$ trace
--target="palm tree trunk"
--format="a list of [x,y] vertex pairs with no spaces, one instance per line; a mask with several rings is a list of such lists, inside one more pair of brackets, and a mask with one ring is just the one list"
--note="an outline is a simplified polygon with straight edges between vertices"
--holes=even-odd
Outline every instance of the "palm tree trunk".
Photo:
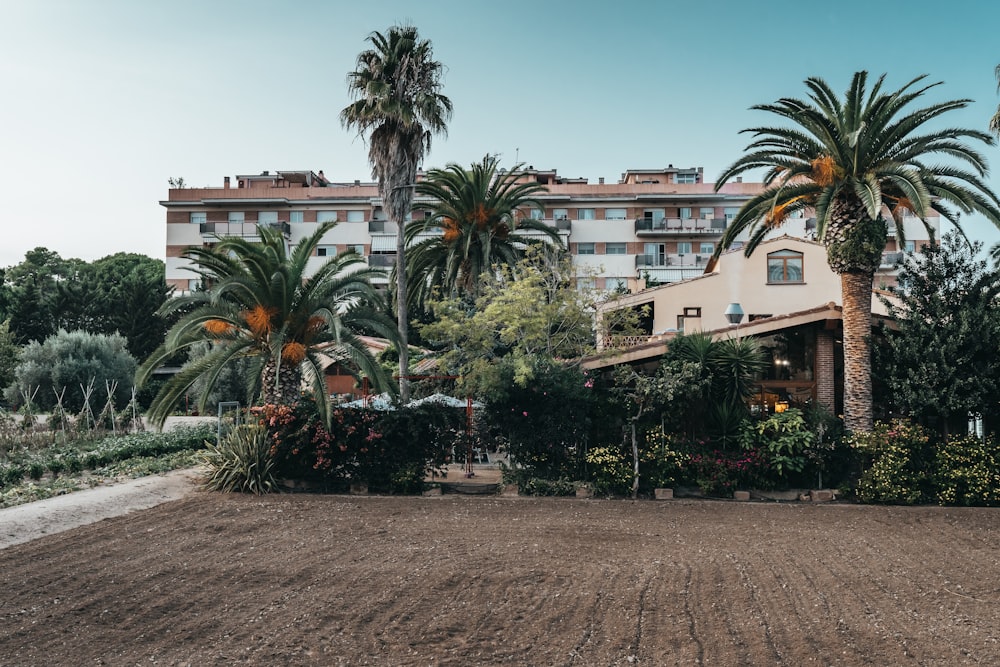
[[407,292],[405,257],[405,239],[404,235],[405,217],[398,220],[398,228],[396,248],[396,289],[397,311],[397,325],[399,341],[399,378],[400,400],[404,406],[409,402],[409,370]]
[[844,384],[844,426],[850,432],[872,431],[873,426],[870,340],[872,324],[871,312],[873,273],[857,272],[846,272],[841,274],[843,311],[843,344],[845,377]]
[[285,405],[292,405],[298,402],[300,397],[302,379],[301,368],[298,364],[288,363],[282,363],[279,368],[275,360],[268,360],[263,370],[262,377],[262,396],[264,404]]

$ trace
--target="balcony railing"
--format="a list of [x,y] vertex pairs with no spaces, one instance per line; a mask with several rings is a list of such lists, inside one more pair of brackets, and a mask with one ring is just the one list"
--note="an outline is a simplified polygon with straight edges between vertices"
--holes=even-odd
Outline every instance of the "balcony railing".
[[643,335],[607,335],[602,338],[602,349],[626,349],[638,346],[661,338],[659,336]]
[[368,264],[373,267],[386,267],[386,268],[394,266],[396,261],[396,256],[393,254],[386,255],[378,254],[373,254],[368,257]]
[[706,254],[694,254],[686,253],[684,254],[654,255],[646,254],[636,256],[636,268],[663,267],[703,267],[707,265],[710,255]]
[[721,234],[726,230],[727,222],[725,218],[703,219],[657,218],[648,218],[644,217],[635,219],[635,232],[641,235],[664,234],[695,234],[699,235],[712,234]]
[[290,235],[290,224],[287,222],[243,223],[219,222],[208,222],[198,224],[201,235],[233,236],[237,236],[245,238],[256,238],[260,236],[259,227],[266,227],[279,230],[287,237]]
[[898,252],[887,252],[882,254],[881,264],[880,268],[896,268],[902,263],[905,256],[905,253],[897,251]]

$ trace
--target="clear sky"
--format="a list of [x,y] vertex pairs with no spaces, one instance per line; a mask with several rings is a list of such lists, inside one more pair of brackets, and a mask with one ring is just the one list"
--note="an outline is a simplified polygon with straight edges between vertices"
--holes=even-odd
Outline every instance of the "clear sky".
[[[520,161],[567,176],[616,181],[627,168],[703,166],[710,182],[739,155],[749,139],[738,131],[770,120],[748,107],[784,96],[805,96],[804,78],[818,75],[842,92],[856,69],[888,74],[888,86],[895,89],[921,73],[944,83],[924,97],[925,103],[970,97],[975,103],[946,117],[948,125],[985,128],[999,101],[994,69],[999,62],[1000,4],[989,0],[842,0],[838,2],[735,2],[506,0],[343,1],[217,0],[0,0],[0,216],[5,234],[0,249],[0,267],[20,263],[26,251],[39,246],[88,261],[121,251],[164,258],[167,178],[182,176],[189,185],[221,187],[224,176],[272,170],[323,170],[331,180],[370,179],[366,144],[339,124],[338,112],[349,103],[345,80],[369,33],[403,21],[416,25],[447,69],[443,91],[455,104],[448,138],[436,138],[425,167],[472,163],[487,153],[499,153],[505,166]],[[966,232],[992,244],[1000,235],[981,220],[970,220]],[[993,169],[989,183],[1000,192],[1000,147],[985,147]]]

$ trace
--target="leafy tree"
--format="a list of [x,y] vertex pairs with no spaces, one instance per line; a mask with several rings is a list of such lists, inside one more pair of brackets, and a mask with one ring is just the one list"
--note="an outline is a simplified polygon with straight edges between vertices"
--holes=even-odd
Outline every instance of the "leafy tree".
[[459,388],[481,396],[501,381],[497,360],[508,357],[517,382],[528,382],[534,377],[535,359],[574,359],[593,351],[594,338],[592,296],[574,289],[572,283],[573,267],[569,258],[549,248],[529,248],[525,257],[513,267],[501,269],[498,274],[483,276],[479,297],[473,306],[458,298],[430,302],[430,307],[438,320],[421,328],[423,339],[444,348],[441,365],[460,376]]
[[57,404],[56,396],[64,390],[62,407],[75,412],[84,408],[84,393],[81,387],[89,387],[92,381],[94,391],[91,406],[97,412],[106,397],[106,381],[118,383],[114,398],[116,406],[123,407],[130,401],[132,384],[136,369],[136,361],[126,348],[125,339],[118,335],[94,334],[82,331],[60,331],[41,343],[33,341],[24,347],[15,370],[16,381],[6,392],[7,400],[13,403],[19,402],[22,390],[30,392],[38,388],[34,401],[36,407],[43,410],[51,409]]
[[553,480],[564,478],[578,480],[596,402],[587,379],[580,367],[537,355],[529,357],[504,357],[494,364],[493,382],[483,388],[485,429],[497,440],[505,443],[513,463],[521,469],[521,484],[531,477]]
[[897,326],[884,330],[884,346],[877,348],[876,361],[879,376],[886,386],[881,401],[921,422],[936,421],[943,435],[948,436],[949,426],[964,426],[969,414],[993,415],[1000,400],[1000,358],[996,355],[1000,342],[1000,309],[996,300],[1000,289],[1000,271],[977,257],[982,245],[979,241],[970,246],[955,232],[944,235],[941,246],[933,245],[925,247],[922,254],[906,257],[899,275],[900,287],[894,288],[892,298],[880,297]]
[[405,245],[405,220],[411,209],[417,171],[430,147],[433,133],[444,133],[452,110],[451,101],[441,93],[442,64],[434,59],[431,42],[420,38],[414,26],[391,26],[385,35],[375,31],[367,38],[373,47],[358,54],[355,70],[348,74],[348,90],[356,100],[341,111],[340,120],[345,127],[356,129],[360,135],[368,135],[369,157],[382,199],[390,219],[398,226],[396,265],[396,300],[400,374],[400,398],[405,405],[409,399],[408,381],[409,365]]
[[[793,212],[815,211],[818,238],[826,245],[830,268],[842,277],[845,374],[845,424],[848,430],[866,431],[872,429],[871,356],[870,349],[872,284],[887,237],[886,213],[895,217],[898,241],[903,242],[902,212],[913,211],[929,228],[928,217],[935,212],[958,227],[958,213],[978,212],[1000,226],[1000,202],[985,183],[986,159],[970,145],[969,139],[993,145],[993,137],[982,131],[957,128],[931,129],[925,125],[947,112],[967,106],[970,100],[954,100],[914,109],[910,104],[937,84],[924,85],[921,75],[894,92],[883,91],[883,75],[868,92],[866,72],[857,72],[842,101],[821,78],[806,79],[809,101],[787,98],[752,108],[776,114],[792,124],[788,127],[758,127],[745,130],[755,135],[746,154],[723,171],[715,189],[746,171],[765,167],[764,189],[743,206],[725,232],[715,254],[732,245],[743,232],[750,232],[745,251],[748,256],[774,227],[780,226]],[[932,162],[939,157],[948,157],[950,164]]]
[[369,378],[378,391],[386,389],[389,379],[358,336],[360,330],[372,331],[391,338],[396,331],[381,311],[381,300],[370,280],[381,272],[356,266],[364,261],[352,252],[331,258],[307,278],[309,260],[323,236],[336,223],[324,223],[288,253],[281,230],[260,228],[261,242],[253,242],[237,237],[222,237],[214,247],[190,247],[184,253],[209,289],[168,300],[159,312],[164,315],[184,313],[168,332],[165,341],[143,364],[137,377],[141,386],[152,372],[177,352],[207,341],[213,345],[210,353],[186,364],[179,373],[165,383],[151,405],[150,418],[160,427],[177,402],[200,377],[206,380],[198,409],[203,411],[211,391],[228,365],[242,359],[250,359],[246,395],[262,395],[263,403],[288,406],[298,402],[303,380],[308,380],[321,415],[328,420],[328,400],[323,369],[332,361],[352,364]]
[[166,285],[163,261],[132,253],[117,253],[97,260],[92,264],[88,283],[93,285],[96,293],[92,306],[92,315],[97,331],[110,334],[117,331],[127,339],[130,352],[139,359],[145,358],[163,342],[168,321],[156,313],[170,297],[171,289]]
[[633,480],[631,490],[634,499],[638,493],[640,478],[640,446],[638,434],[639,426],[643,419],[663,411],[678,402],[687,403],[693,395],[697,395],[700,384],[705,384],[699,363],[688,361],[678,365],[670,364],[661,364],[653,374],[645,374],[628,365],[616,366],[614,380],[615,386],[612,392],[624,406],[628,415],[628,424],[633,462]]
[[[411,301],[421,305],[434,293],[450,296],[463,296],[472,302],[478,296],[481,276],[499,265],[513,267],[524,254],[524,248],[534,241],[561,245],[557,230],[538,220],[518,218],[519,209],[543,207],[536,197],[547,190],[540,183],[519,181],[520,164],[508,172],[498,171],[498,158],[488,155],[468,170],[453,162],[444,169],[432,169],[424,180],[417,184],[416,193],[431,198],[431,203],[421,205],[430,215],[407,225],[406,236],[409,255],[409,285]],[[530,236],[516,234],[520,230],[535,234]],[[430,237],[420,241],[421,234]]]
[[[20,344],[43,341],[55,333],[56,328],[48,307],[48,302],[43,296],[46,291],[39,283],[39,278],[32,276],[27,276],[11,288],[10,295],[10,304],[7,312],[11,328],[16,340]],[[55,288],[49,283],[49,291]]]
[[6,312],[11,321],[11,328],[19,342],[23,344],[33,340],[41,342],[61,328],[68,330],[90,329],[87,313],[91,299],[83,293],[89,289],[87,277],[88,265],[81,260],[75,259],[64,260],[55,252],[42,247],[26,252],[24,261],[6,270],[4,277]]
[[19,359],[20,353],[20,348],[15,341],[14,336],[10,329],[10,322],[9,319],[0,323],[0,390],[9,386],[15,381],[15,369]]

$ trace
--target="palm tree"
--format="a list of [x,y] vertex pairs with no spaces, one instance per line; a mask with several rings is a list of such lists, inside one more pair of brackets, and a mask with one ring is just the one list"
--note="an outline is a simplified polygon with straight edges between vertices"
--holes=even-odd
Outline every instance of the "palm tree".
[[[926,129],[925,124],[951,110],[966,107],[970,100],[954,100],[910,110],[910,103],[938,84],[923,84],[924,76],[917,77],[896,91],[883,92],[883,74],[868,93],[866,72],[857,72],[842,101],[821,78],[806,79],[809,101],[787,98],[751,108],[776,114],[791,122],[793,127],[760,127],[744,130],[756,136],[744,155],[722,172],[715,189],[747,170],[765,168],[764,189],[742,207],[724,234],[716,255],[748,230],[750,236],[744,252],[749,255],[773,227],[779,226],[794,212],[810,210],[816,215],[818,237],[826,246],[830,266],[842,279],[845,374],[845,426],[854,432],[872,429],[871,367],[870,348],[872,283],[887,239],[886,214],[893,216],[900,248],[905,240],[901,216],[908,209],[921,219],[934,238],[927,217],[935,212],[958,227],[959,213],[978,212],[1000,227],[1000,202],[983,181],[987,171],[986,160],[966,140],[994,144],[986,132],[957,128]],[[932,164],[930,159],[947,158],[952,164]]]
[[[1000,137],[1000,106],[998,106],[997,110],[993,117],[991,118],[989,126],[990,131]],[[998,91],[1000,91],[1000,64],[995,69],[995,75],[998,81]]]
[[359,134],[368,135],[369,157],[389,218],[397,223],[396,302],[400,372],[400,398],[405,405],[409,397],[407,378],[409,370],[405,248],[404,228],[406,216],[410,213],[417,171],[430,147],[432,134],[445,132],[452,109],[451,101],[440,93],[442,65],[433,59],[431,42],[420,39],[414,26],[392,26],[385,35],[376,31],[367,38],[374,47],[359,54],[355,70],[348,75],[348,89],[356,100],[341,111],[340,120],[345,127],[357,129]]
[[165,342],[144,362],[136,377],[140,385],[172,356],[206,341],[211,343],[211,352],[187,364],[162,387],[151,405],[149,417],[160,427],[182,395],[200,378],[204,383],[200,411],[224,368],[239,359],[248,359],[247,397],[261,396],[263,403],[290,405],[299,400],[303,379],[308,379],[322,418],[328,419],[328,401],[323,368],[331,362],[348,362],[367,376],[380,391],[391,385],[388,376],[358,337],[358,331],[365,330],[392,338],[396,331],[391,319],[384,315],[380,298],[370,279],[383,274],[373,269],[355,267],[364,261],[353,252],[330,258],[311,277],[306,277],[309,260],[321,239],[336,223],[324,223],[288,255],[282,232],[261,226],[259,243],[238,237],[221,238],[214,247],[191,247],[182,255],[197,264],[192,270],[201,276],[208,290],[171,299],[160,310],[161,315],[182,314],[166,335]]
[[[519,181],[520,164],[508,172],[498,171],[498,158],[488,155],[467,170],[455,163],[428,172],[427,178],[417,185],[416,193],[430,198],[431,202],[419,205],[430,215],[407,225],[406,238],[409,255],[409,286],[411,303],[422,304],[434,291],[449,296],[459,295],[471,301],[478,297],[479,276],[498,265],[513,267],[523,257],[525,248],[533,242],[548,243],[561,248],[562,244],[556,229],[538,220],[518,217],[519,210],[527,208],[540,209],[544,206],[535,196],[547,191],[544,186],[536,182]],[[431,236],[418,241],[420,235]],[[518,235],[518,231],[530,233]]]

